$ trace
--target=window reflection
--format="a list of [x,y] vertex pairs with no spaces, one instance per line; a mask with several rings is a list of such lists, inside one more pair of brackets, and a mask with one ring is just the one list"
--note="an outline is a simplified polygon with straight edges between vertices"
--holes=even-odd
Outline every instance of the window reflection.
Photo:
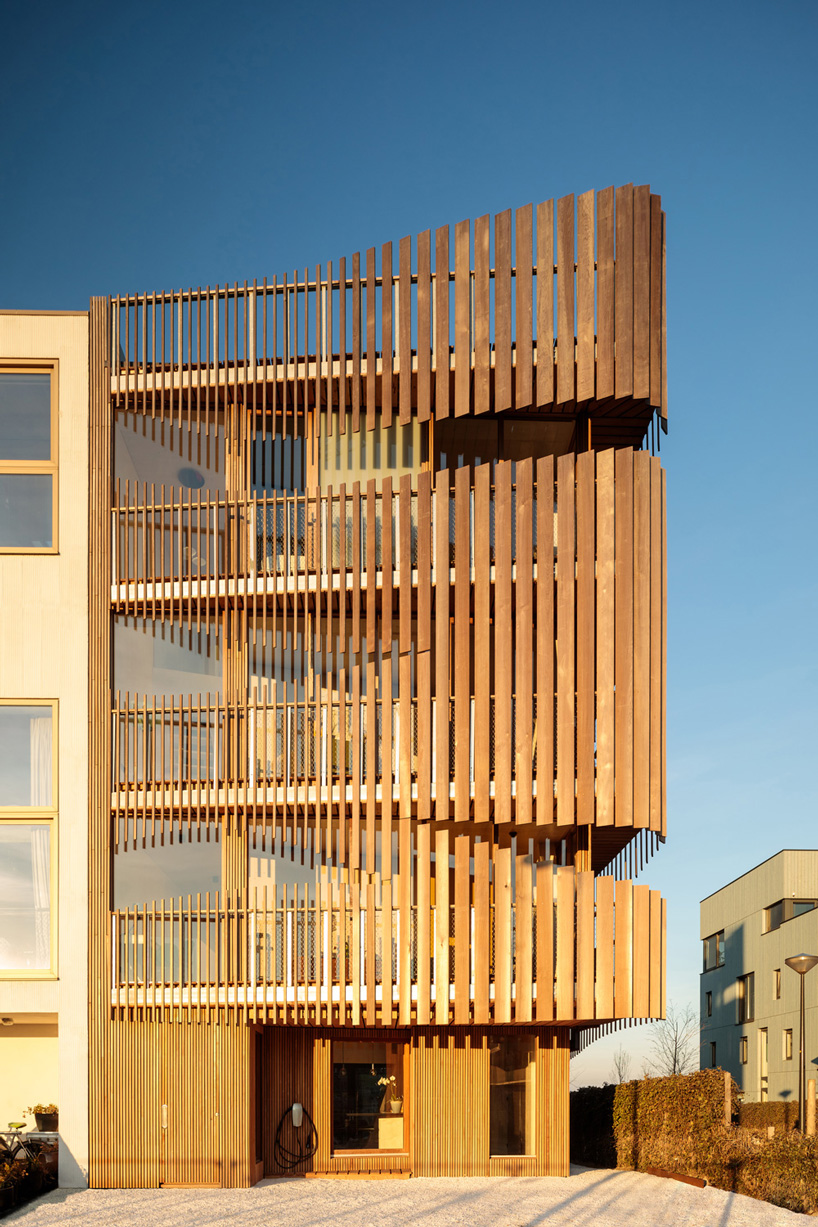
[[51,373],[35,372],[27,373],[14,371],[0,373],[0,462],[30,460],[43,462],[51,460]]
[[0,473],[0,548],[24,549],[49,548],[53,547],[53,477],[49,474]]
[[535,1071],[535,1046],[533,1036],[501,1037],[490,1043],[490,1153],[495,1156],[531,1155],[535,1153],[534,1125],[535,1115],[534,1077]]
[[53,756],[52,733],[52,710],[50,706],[38,705],[24,706],[0,704],[0,807],[35,807],[48,808],[52,806],[52,778]]
[[0,971],[49,970],[51,959],[50,939],[51,921],[50,893],[51,873],[51,824],[1,823],[0,828]]

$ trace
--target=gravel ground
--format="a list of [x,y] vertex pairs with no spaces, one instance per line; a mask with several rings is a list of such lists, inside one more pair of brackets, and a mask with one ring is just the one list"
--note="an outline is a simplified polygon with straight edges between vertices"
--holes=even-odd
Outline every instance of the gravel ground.
[[803,1216],[750,1198],[710,1188],[699,1189],[674,1181],[633,1173],[573,1167],[568,1178],[503,1178],[380,1180],[318,1180],[288,1179],[265,1182],[249,1190],[58,1190],[7,1217],[6,1223],[25,1223],[25,1227],[49,1227],[53,1224],[81,1224],[85,1227],[241,1227],[447,1227],[536,1227],[544,1223],[559,1227],[781,1227],[805,1221]]

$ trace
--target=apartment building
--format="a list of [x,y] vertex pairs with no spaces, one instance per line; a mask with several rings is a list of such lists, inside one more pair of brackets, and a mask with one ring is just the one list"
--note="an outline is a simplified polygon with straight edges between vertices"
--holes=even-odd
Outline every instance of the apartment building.
[[88,312],[4,312],[0,314],[0,1023],[0,1128],[20,1120],[35,1128],[31,1105],[56,1101],[60,1110],[60,1182],[68,1186],[85,1184],[88,1167],[88,565],[89,403]]
[[[571,1051],[619,1022],[664,1014],[665,905],[658,892],[636,879],[665,834],[665,479],[657,450],[666,425],[665,216],[650,187],[626,185],[466,221],[269,281],[96,299],[74,326],[88,339],[69,437],[77,438],[76,475],[59,449],[59,554],[0,558],[3,592],[20,610],[0,630],[15,646],[0,666],[0,701],[24,709],[50,702],[59,728],[60,792],[51,794],[52,882],[59,875],[61,915],[45,988],[13,985],[8,1007],[48,1021],[42,1049],[76,1038],[63,1079],[85,1077],[85,1033],[68,1009],[68,958],[80,961],[75,991],[88,989],[88,1169],[92,1186],[245,1185],[278,1174],[565,1174],[568,1169],[568,1064]],[[21,367],[62,353],[21,333],[3,350]],[[40,711],[15,716],[43,761]],[[13,823],[26,820],[25,793],[15,789]],[[67,761],[86,765],[81,787],[70,782]],[[13,783],[20,760],[15,750],[2,770]],[[75,519],[82,560],[67,554]],[[32,836],[29,879],[43,854]],[[63,839],[76,810],[82,831]]]
[[[748,1101],[761,1102],[771,1099],[789,1099],[797,1102],[799,1090],[799,1031],[801,975],[787,966],[786,960],[803,953],[818,955],[818,850],[787,850],[776,854],[702,901],[699,910],[704,963],[701,978],[701,1068],[718,1066],[729,1071]],[[805,1055],[807,1079],[815,1077],[818,1063],[818,974],[805,975]]]

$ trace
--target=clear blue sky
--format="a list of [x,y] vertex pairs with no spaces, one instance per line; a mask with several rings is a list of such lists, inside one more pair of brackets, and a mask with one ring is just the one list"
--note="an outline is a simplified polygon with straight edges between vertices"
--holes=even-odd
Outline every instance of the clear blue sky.
[[[669,838],[644,877],[669,899],[669,987],[677,1002],[698,1001],[698,899],[785,846],[816,846],[816,291],[816,64],[818,21],[815,3],[505,3],[325,4],[52,3],[7,6],[0,92],[0,307],[83,308],[90,295],[194,286],[284,273],[448,222],[611,183],[649,182],[668,210],[670,432],[662,451],[669,475]],[[577,1082],[605,1078],[618,1040],[574,1062]],[[621,1037],[638,1048],[635,1029]]]

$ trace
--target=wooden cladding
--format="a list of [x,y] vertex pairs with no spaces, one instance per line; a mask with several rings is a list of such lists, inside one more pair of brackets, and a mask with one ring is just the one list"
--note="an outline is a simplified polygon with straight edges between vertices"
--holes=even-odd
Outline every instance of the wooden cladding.
[[[249,904],[243,894],[189,897],[152,906],[113,912],[111,962],[112,1004],[129,1014],[150,1018],[156,1011],[171,1010],[201,1020],[223,1010],[249,1021],[286,1025],[390,1025],[406,1001],[405,1021],[563,1023],[628,1017],[648,1018],[660,1014],[665,941],[664,905],[657,890],[517,855],[512,879],[511,856],[496,852],[493,880],[476,876],[470,890],[468,864],[456,880],[453,900],[439,875],[433,907],[413,905],[406,911],[385,906],[386,883],[323,883],[312,889],[285,886],[257,892]],[[437,848],[444,856],[449,841],[438,832]],[[461,898],[456,884],[463,880],[467,888]],[[400,880],[388,885],[400,895]]]
[[[317,675],[298,698],[268,685],[262,701],[249,696],[246,680],[224,698],[119,696],[114,710],[113,808],[145,819],[151,809],[193,812],[235,804],[252,808],[253,825],[288,826],[297,806],[306,821],[340,814],[352,824],[349,847],[357,847],[361,805],[376,802],[408,817],[565,826],[594,824],[665,832],[664,768],[665,620],[664,474],[657,459],[642,451],[622,449],[500,464],[469,470],[438,474],[435,489],[423,474],[418,489],[385,487],[216,504],[190,497],[165,507],[146,495],[113,511],[115,546],[112,597],[117,608],[142,617],[170,617],[197,629],[232,603],[241,606],[243,632],[251,643],[287,636],[330,658],[335,635],[344,634],[343,670]],[[392,643],[412,666],[392,677]],[[300,669],[318,668],[303,648]]]
[[303,433],[303,416],[317,405],[352,413],[352,430],[373,429],[379,412],[386,424],[506,411],[545,413],[592,406],[595,414],[631,412],[634,401],[666,415],[665,338],[665,219],[660,200],[647,186],[627,185],[523,208],[456,224],[453,237],[449,226],[399,241],[395,267],[393,244],[332,263],[264,282],[112,299],[111,388],[118,404],[134,396],[161,414],[183,397],[210,412],[226,395],[271,415],[272,433]]

